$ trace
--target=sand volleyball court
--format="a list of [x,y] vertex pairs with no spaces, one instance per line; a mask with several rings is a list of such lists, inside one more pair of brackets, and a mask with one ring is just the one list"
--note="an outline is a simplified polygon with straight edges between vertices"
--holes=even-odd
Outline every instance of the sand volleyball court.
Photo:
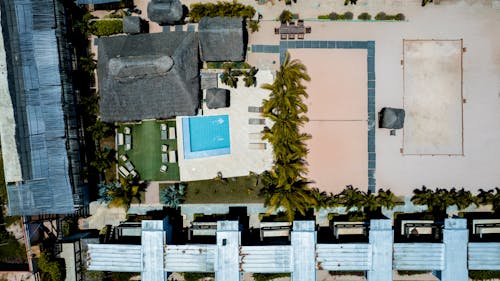
[[307,72],[311,77],[311,81],[305,83],[309,96],[306,101],[308,108],[307,116],[311,119],[304,128],[305,132],[311,134],[312,139],[307,142],[309,150],[307,160],[309,167],[309,179],[315,182],[314,186],[328,192],[338,193],[347,185],[352,185],[365,190],[368,186],[368,170],[367,79],[367,49],[288,49],[292,59],[299,59],[307,68]]
[[463,155],[462,84],[462,40],[404,40],[404,108],[406,112],[403,140],[403,154],[410,155]]

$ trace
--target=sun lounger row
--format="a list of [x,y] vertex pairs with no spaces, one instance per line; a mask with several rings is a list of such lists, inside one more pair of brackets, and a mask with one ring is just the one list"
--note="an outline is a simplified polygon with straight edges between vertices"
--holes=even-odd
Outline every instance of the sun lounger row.
[[252,125],[264,125],[265,123],[265,119],[261,118],[249,118],[249,124]]
[[123,154],[119,156],[119,160],[120,160],[125,163],[124,164],[119,166],[118,169],[119,174],[123,177],[128,177],[130,174],[132,177],[136,177],[138,175],[136,171],[135,172],[135,167],[126,155]]
[[175,127],[168,127],[168,137],[167,134],[167,124],[162,124],[160,125],[161,133],[161,139],[163,140],[172,139],[170,140],[176,139],[176,131]]
[[128,170],[123,166],[119,166],[118,169],[119,174],[123,177],[125,178],[129,176],[131,176],[135,178],[138,174],[137,173],[135,170]]

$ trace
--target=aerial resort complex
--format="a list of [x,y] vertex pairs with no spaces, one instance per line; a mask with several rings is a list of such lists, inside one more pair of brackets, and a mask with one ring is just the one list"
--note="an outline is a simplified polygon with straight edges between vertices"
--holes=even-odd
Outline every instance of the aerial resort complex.
[[383,281],[461,281],[500,280],[500,0],[0,0],[0,280],[51,281]]

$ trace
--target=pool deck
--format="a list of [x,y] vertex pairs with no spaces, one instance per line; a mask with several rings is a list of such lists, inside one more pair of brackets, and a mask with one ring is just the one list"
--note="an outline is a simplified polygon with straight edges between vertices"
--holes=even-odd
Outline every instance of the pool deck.
[[[182,117],[177,117],[177,127],[179,168],[181,181],[189,181],[215,178],[218,172],[222,173],[223,177],[246,176],[251,172],[260,173],[272,167],[272,148],[268,143],[261,140],[259,134],[263,129],[265,125],[270,126],[269,121],[264,119],[266,124],[253,125],[249,124],[249,119],[263,119],[260,113],[249,112],[248,107],[253,106],[258,107],[262,105],[262,100],[269,96],[269,92],[260,88],[260,85],[264,83],[272,83],[274,79],[271,71],[259,71],[257,74],[257,87],[247,88],[243,85],[242,76],[236,89],[230,88],[221,83],[219,78],[218,84],[220,88],[225,88],[230,90],[230,107],[217,109],[208,109],[203,102],[203,115],[221,115],[226,114],[229,116],[230,136],[230,154],[203,158],[191,159],[184,159],[183,150]],[[265,145],[266,149],[254,149],[251,147],[261,147]]]

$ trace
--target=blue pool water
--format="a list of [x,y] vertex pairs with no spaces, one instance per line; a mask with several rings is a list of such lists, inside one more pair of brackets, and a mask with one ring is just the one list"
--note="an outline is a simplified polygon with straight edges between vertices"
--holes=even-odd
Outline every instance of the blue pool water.
[[182,119],[183,127],[184,159],[188,159],[213,156],[225,154],[230,154],[230,148],[229,121],[228,115],[218,115],[216,116],[212,116],[190,117]]

